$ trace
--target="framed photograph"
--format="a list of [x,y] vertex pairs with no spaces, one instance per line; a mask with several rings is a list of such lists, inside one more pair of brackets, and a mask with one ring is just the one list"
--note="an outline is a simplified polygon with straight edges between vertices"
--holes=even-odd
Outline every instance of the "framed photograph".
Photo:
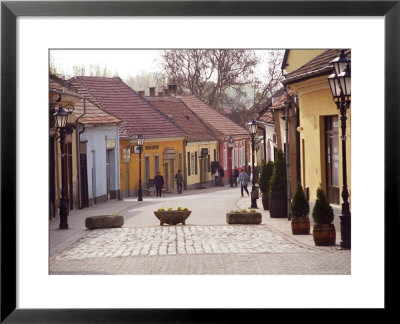
[[[394,238],[399,236],[399,154],[399,109],[400,1],[278,1],[55,1],[2,1],[1,7],[1,224],[1,321],[8,323],[40,322],[63,323],[103,322],[108,323],[148,322],[217,323],[237,321],[238,316],[265,316],[268,309],[357,308],[392,309],[396,266],[388,263],[396,255]],[[48,181],[48,141],[48,126],[47,111],[48,101],[48,48],[98,49],[103,48],[196,48],[351,48],[355,79],[352,117],[352,150],[354,154],[352,228],[356,238],[352,247],[352,273],[348,276],[235,276],[72,276],[68,273],[49,276],[48,261]],[[334,294],[321,301],[320,292],[333,290]],[[128,161],[128,151],[123,156]]]

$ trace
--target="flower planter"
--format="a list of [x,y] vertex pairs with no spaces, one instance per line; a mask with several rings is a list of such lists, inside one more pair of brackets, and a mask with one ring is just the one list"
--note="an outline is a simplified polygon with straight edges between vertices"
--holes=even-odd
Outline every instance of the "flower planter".
[[249,212],[243,213],[231,212],[226,214],[226,220],[228,224],[260,224],[262,220],[262,217],[261,213],[257,212]]
[[328,246],[335,245],[336,239],[336,232],[334,224],[315,224],[313,227],[313,238],[316,246]]
[[165,224],[174,225],[181,223],[185,226],[185,220],[190,216],[191,212],[192,211],[180,211],[174,210],[172,211],[154,211],[155,216],[160,220],[160,224],[161,226]]
[[300,217],[294,217],[294,215],[291,219],[291,224],[292,232],[295,236],[296,235],[310,234],[310,221],[308,216]]
[[273,218],[283,218],[287,217],[287,198],[285,197],[277,197],[271,196],[269,201],[269,205],[270,217]]
[[97,216],[90,216],[85,219],[85,226],[90,230],[94,229],[107,228],[121,227],[124,223],[124,219],[123,216],[119,215],[101,215]]

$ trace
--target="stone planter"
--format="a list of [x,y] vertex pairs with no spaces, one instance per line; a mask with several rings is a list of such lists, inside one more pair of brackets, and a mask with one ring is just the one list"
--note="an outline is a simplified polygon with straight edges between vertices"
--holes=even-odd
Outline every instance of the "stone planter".
[[190,216],[191,212],[192,211],[180,211],[174,210],[172,211],[154,211],[155,216],[160,220],[160,224],[161,226],[165,224],[174,225],[181,223],[185,226],[185,220]]
[[236,213],[234,213],[234,212],[232,213],[227,213],[226,216],[226,220],[228,224],[260,224],[262,220],[262,216],[261,213],[257,212]]
[[269,210],[269,196],[268,192],[264,192],[266,193],[262,193],[262,203],[264,210]]
[[313,236],[314,242],[316,246],[328,246],[335,245],[336,241],[336,232],[334,224],[315,224],[313,227]]
[[119,215],[102,215],[98,216],[90,216],[85,219],[85,226],[90,230],[94,229],[107,228],[121,227],[124,223],[124,219],[123,216]]
[[310,234],[310,221],[308,216],[301,217],[297,217],[293,216],[292,215],[291,222],[292,233],[295,235]]
[[269,206],[270,216],[272,218],[283,218],[287,217],[287,197],[278,197],[270,196]]

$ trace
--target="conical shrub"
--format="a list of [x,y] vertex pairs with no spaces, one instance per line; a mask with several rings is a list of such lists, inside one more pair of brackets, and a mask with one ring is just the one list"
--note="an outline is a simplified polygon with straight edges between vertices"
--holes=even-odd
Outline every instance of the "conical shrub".
[[271,197],[287,197],[287,187],[285,159],[283,151],[279,149],[277,152],[276,159],[273,166],[273,172],[271,177],[270,184],[269,193]]
[[321,187],[319,188],[317,190],[317,199],[316,201],[312,212],[312,216],[315,223],[320,225],[325,224],[330,224],[333,222],[334,216],[333,210],[329,203],[328,199]]
[[268,193],[269,189],[269,182],[271,178],[273,171],[273,162],[271,161],[266,162],[263,160],[262,168],[260,173],[259,182],[258,180],[259,186],[259,187],[262,193]]
[[293,197],[291,204],[291,212],[294,217],[303,217],[308,215],[310,211],[309,203],[308,202],[303,189],[300,183],[299,183],[296,190],[295,194]]

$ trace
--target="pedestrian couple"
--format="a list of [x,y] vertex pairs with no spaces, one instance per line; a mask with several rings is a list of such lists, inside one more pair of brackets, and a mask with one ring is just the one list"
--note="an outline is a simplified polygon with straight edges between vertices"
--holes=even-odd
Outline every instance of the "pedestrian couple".
[[243,190],[246,191],[246,192],[249,197],[249,193],[247,188],[248,184],[249,178],[248,174],[242,169],[240,174],[239,177],[239,181],[241,189],[241,195],[243,198]]
[[[162,189],[164,185],[164,179],[159,170],[157,173],[157,174],[154,179],[154,184],[156,188],[156,195],[157,197],[161,197]],[[175,180],[176,179],[178,193],[182,193],[183,177],[181,170],[178,170],[178,172],[175,176]]]

